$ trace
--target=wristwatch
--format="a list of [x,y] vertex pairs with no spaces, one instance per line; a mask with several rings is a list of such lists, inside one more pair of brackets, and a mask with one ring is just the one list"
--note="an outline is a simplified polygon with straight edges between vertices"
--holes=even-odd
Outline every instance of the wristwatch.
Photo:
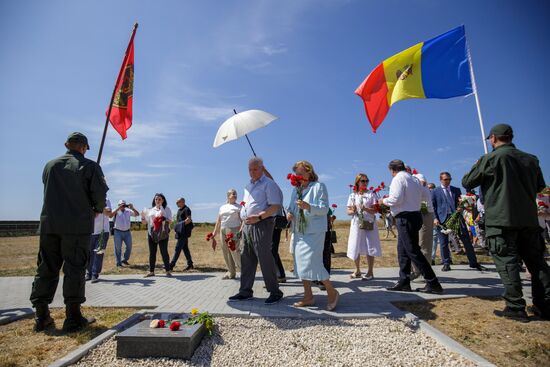
[[258,217],[259,221],[263,220],[262,219],[262,217],[260,214]]

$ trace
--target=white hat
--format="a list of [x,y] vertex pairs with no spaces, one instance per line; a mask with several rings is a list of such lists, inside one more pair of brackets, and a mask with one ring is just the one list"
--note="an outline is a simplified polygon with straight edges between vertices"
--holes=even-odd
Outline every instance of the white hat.
[[412,175],[418,179],[418,180],[422,181],[427,182],[423,174],[419,173]]
[[120,206],[121,205],[125,205],[126,204],[125,200],[122,200],[122,199],[118,201],[118,205]]

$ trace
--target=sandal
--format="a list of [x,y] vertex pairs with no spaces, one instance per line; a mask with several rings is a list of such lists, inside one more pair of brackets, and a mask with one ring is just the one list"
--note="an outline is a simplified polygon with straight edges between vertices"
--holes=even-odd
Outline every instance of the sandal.
[[359,273],[353,272],[355,273],[351,273],[350,276],[351,279],[357,279],[361,278],[361,273]]
[[145,278],[150,277],[156,276],[155,275],[155,273],[154,272],[150,272],[148,273],[144,276]]
[[374,276],[372,275],[366,275],[366,274],[362,276],[362,280],[369,281],[369,280],[373,280],[374,278]]
[[306,307],[315,305],[315,301],[316,300],[312,299],[309,301],[302,300],[297,302],[293,304],[293,306],[298,308],[301,307]]

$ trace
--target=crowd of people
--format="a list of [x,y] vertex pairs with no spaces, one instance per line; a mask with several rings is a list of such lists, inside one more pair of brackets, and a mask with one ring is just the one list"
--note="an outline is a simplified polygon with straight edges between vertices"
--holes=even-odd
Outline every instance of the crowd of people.
[[[432,268],[438,246],[444,272],[452,270],[451,246],[456,254],[465,251],[470,268],[480,271],[488,270],[477,261],[474,244],[489,249],[504,285],[506,308],[494,314],[522,321],[527,320],[519,273],[524,262],[531,276],[534,312],[547,320],[550,316],[550,269],[544,259],[545,241],[542,233],[548,236],[548,193],[537,196],[546,186],[536,157],[520,151],[512,144],[513,132],[509,125],[499,124],[492,128],[488,138],[494,151],[482,157],[463,178],[462,186],[469,190],[464,196],[458,187],[452,186],[450,172],[441,172],[439,185],[428,183],[425,177],[396,158],[387,165],[392,178],[388,194],[381,197],[379,188],[369,187],[369,176],[358,172],[347,202],[346,213],[351,218],[346,255],[355,265],[350,279],[374,280],[374,259],[383,255],[377,223],[378,214],[384,221],[387,236],[397,237],[399,280],[388,291],[412,291],[411,281],[422,276],[425,282],[418,292],[441,294],[444,289]],[[114,211],[106,195],[108,190],[100,165],[83,157],[89,148],[87,137],[75,132],[66,139],[67,154],[49,162],[44,169],[44,203],[41,217],[38,267],[31,294],[31,301],[36,311],[35,331],[42,331],[53,323],[48,307],[53,298],[62,265],[65,282],[63,291],[67,315],[64,325],[66,331],[78,330],[93,321],[80,313],[80,306],[85,300],[84,281],[98,282],[110,230],[109,219],[113,218],[114,253],[117,267],[128,266],[132,250],[131,217],[139,217],[147,227],[149,254],[149,270],[145,277],[155,276],[156,256],[159,249],[165,274],[170,277],[182,251],[188,264],[183,271],[194,269],[188,241],[193,227],[191,212],[183,197],[177,200],[178,212],[174,218],[163,193],[154,194],[150,208],[139,211],[121,199]],[[312,163],[302,160],[295,163],[288,177],[293,187],[289,201],[284,205],[282,192],[260,158],[254,157],[247,163],[250,177],[239,204],[236,189],[227,190],[227,202],[220,207],[213,232],[206,237],[214,250],[220,245],[227,270],[222,279],[236,279],[240,270],[239,291],[229,298],[229,303],[251,300],[258,263],[269,295],[265,301],[268,305],[278,303],[284,296],[279,283],[286,283],[286,274],[278,251],[282,230],[289,228],[294,275],[302,282],[303,296],[293,307],[307,307],[316,304],[311,285],[316,284],[327,292],[326,310],[334,311],[341,297],[330,278],[334,214],[330,208],[327,187],[319,180]],[[171,260],[168,251],[170,225],[173,221],[177,242]],[[361,271],[361,256],[366,257],[367,271]],[[480,186],[479,197],[471,190]]]

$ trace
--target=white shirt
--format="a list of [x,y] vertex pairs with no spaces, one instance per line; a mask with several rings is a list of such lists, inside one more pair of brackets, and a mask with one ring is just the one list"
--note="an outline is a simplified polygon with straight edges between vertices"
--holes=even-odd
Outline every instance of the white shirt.
[[[94,230],[93,235],[96,235],[101,234],[102,231],[109,233],[109,219],[105,214],[101,213],[102,214],[97,215],[94,220]],[[105,209],[111,209],[111,204],[109,200],[107,198]]]
[[391,214],[395,216],[402,212],[412,212],[419,211],[420,209],[423,193],[422,187],[418,180],[414,179],[410,174],[405,171],[400,171],[394,176],[390,185],[389,196],[383,199],[384,204],[390,207]]
[[240,227],[241,223],[240,214],[241,206],[238,204],[232,204],[228,203],[221,206],[219,210],[219,215],[221,228],[233,228]]
[[115,214],[114,227],[116,229],[122,231],[126,231],[130,229],[131,225],[131,216],[135,216],[132,210],[125,208],[120,210]]

